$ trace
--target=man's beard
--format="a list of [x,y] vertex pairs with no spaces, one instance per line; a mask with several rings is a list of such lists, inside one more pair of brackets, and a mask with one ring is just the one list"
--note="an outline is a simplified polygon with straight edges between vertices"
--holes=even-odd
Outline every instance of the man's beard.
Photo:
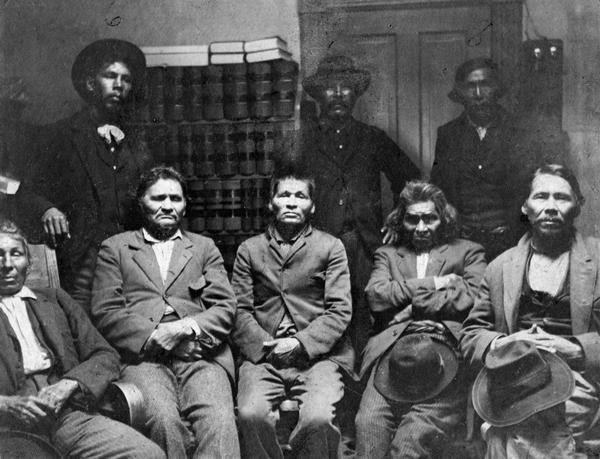
[[167,240],[175,234],[179,228],[178,224],[163,226],[158,224],[153,221],[147,221],[144,227],[149,234],[155,238],[161,241]]

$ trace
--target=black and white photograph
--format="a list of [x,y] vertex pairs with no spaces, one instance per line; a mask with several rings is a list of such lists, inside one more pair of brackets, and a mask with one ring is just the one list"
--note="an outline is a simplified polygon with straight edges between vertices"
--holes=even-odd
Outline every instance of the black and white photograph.
[[0,0],[0,459],[112,458],[337,459],[600,459],[600,46],[600,0]]

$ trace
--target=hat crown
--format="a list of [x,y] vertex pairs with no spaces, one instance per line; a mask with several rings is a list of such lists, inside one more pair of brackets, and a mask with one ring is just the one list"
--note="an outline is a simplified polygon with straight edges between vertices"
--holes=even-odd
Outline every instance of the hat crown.
[[350,57],[342,55],[335,55],[331,56],[328,56],[321,60],[318,65],[317,70],[317,74],[324,75],[330,75],[338,73],[342,73],[348,71],[352,71],[356,70],[353,60]]
[[435,346],[432,345],[432,338],[427,335],[415,335],[415,339],[400,341],[392,349],[389,362],[390,372],[390,376],[394,384],[403,386],[403,390],[407,391],[427,389],[437,384],[437,378],[442,374],[444,363],[442,358]]
[[489,373],[488,388],[491,398],[495,405],[507,406],[531,393],[541,389],[551,382],[551,372],[548,364],[544,359],[534,344],[524,341],[517,341],[488,352],[486,358],[485,365]]

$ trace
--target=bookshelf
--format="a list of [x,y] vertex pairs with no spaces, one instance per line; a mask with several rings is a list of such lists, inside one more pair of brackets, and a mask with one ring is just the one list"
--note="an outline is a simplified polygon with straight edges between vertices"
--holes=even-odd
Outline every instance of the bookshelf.
[[[160,65],[148,66],[145,93],[136,103],[131,126],[149,147],[155,163],[173,166],[186,177],[189,197],[185,225],[186,229],[212,237],[223,255],[227,269],[231,270],[238,245],[244,240],[263,231],[269,219],[267,208],[270,181],[275,159],[286,154],[285,146],[289,137],[297,127],[299,116],[298,64],[292,60],[276,60],[266,62],[199,66],[186,64],[185,49],[178,47],[175,65],[164,65],[163,58]],[[190,63],[198,63],[198,51],[192,48],[190,52]]]

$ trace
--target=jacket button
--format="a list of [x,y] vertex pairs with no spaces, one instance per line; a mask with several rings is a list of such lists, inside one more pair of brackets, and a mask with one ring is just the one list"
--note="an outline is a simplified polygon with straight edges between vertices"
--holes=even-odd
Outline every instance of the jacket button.
[[151,320],[149,321],[154,322],[154,319],[152,318],[149,319]]
[[396,331],[395,329],[392,333],[392,334],[394,337],[398,335],[397,329]]

